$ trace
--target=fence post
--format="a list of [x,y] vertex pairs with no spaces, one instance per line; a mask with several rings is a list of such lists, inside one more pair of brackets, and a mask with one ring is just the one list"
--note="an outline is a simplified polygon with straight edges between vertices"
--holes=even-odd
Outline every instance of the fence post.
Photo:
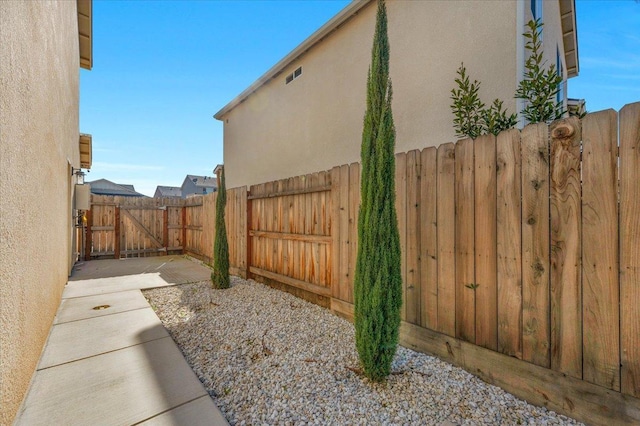
[[92,240],[92,232],[91,228],[92,224],[92,210],[88,210],[86,213],[87,223],[86,231],[85,248],[85,261],[91,260]]
[[250,198],[250,190],[246,190],[246,207],[247,211],[246,216],[246,222],[245,226],[246,230],[246,279],[248,280],[252,278],[251,270],[252,248],[251,234],[252,212],[252,201]]
[[118,204],[115,208],[114,239],[114,259],[120,259],[120,207]]

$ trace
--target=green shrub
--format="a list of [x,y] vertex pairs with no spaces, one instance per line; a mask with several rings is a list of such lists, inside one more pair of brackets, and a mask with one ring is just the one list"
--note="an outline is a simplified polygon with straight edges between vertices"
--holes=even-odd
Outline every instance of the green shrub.
[[502,109],[503,105],[503,101],[495,99],[490,107],[486,108],[479,98],[480,81],[475,80],[471,82],[466,72],[466,69],[462,63],[457,72],[458,76],[455,80],[457,87],[451,90],[451,98],[453,102],[450,106],[454,115],[454,119],[453,123],[457,137],[468,137],[474,139],[482,135],[489,133],[496,135],[502,131],[514,127],[517,123],[517,115],[513,114],[507,115],[507,111]]
[[529,123],[548,122],[561,118],[564,114],[563,101],[556,101],[556,96],[559,91],[559,86],[563,81],[563,77],[558,75],[554,63],[546,68],[546,61],[543,61],[543,52],[542,41],[540,36],[543,25],[539,20],[532,20],[527,23],[528,31],[523,34],[527,41],[525,47],[528,52],[528,56],[525,65],[525,72],[523,80],[519,84],[514,98],[524,99],[526,104],[521,114]]
[[460,67],[457,71],[458,77],[454,80],[459,88],[451,90],[451,98],[453,101],[451,108],[454,115],[454,120],[453,122],[457,137],[471,137],[473,140],[484,133],[484,129],[481,112],[485,106],[480,100],[478,95],[480,84],[476,79],[471,83],[466,73],[466,69],[462,63]]
[[220,174],[220,182],[218,182],[218,190],[216,202],[216,223],[214,247],[214,258],[213,271],[211,274],[211,280],[214,288],[225,289],[230,287],[229,266],[229,252],[228,243],[225,220],[226,192],[224,172],[224,167]]
[[483,132],[492,134],[497,136],[500,132],[514,127],[517,123],[517,116],[515,113],[507,116],[507,110],[502,110],[503,100],[495,99],[492,105],[487,109],[482,109],[481,114],[484,127]]
[[354,283],[356,345],[364,374],[373,381],[383,381],[389,375],[393,358],[397,347],[400,321],[400,310],[402,303],[401,252],[395,205],[395,160],[394,156],[395,132],[391,107],[392,87],[389,77],[389,45],[387,33],[387,20],[385,2],[381,0],[378,4],[376,23],[372,52],[372,59],[367,82],[367,97],[361,149],[361,200],[358,224],[358,250]]

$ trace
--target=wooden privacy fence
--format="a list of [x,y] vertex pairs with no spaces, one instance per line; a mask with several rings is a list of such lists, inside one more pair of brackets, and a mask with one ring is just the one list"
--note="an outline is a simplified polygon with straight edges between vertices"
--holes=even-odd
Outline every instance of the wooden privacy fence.
[[[640,422],[640,177],[640,103],[629,105],[618,114],[611,110],[587,115],[582,121],[573,118],[501,133],[396,155],[396,199],[402,251],[403,298],[401,340],[404,345],[440,356],[532,402],[593,423]],[[360,200],[360,167],[358,163],[336,167],[329,171],[252,186],[249,192],[249,273],[291,286],[298,293],[312,292],[320,303],[349,318],[353,311],[353,278],[357,248],[357,219]]]
[[[403,298],[401,344],[439,356],[524,399],[593,424],[640,424],[640,102],[625,106],[619,114],[611,110],[524,128],[396,155],[396,204],[402,251]],[[228,191],[226,218],[233,274],[251,277],[318,303],[350,319],[353,313],[353,279],[357,249],[357,227],[360,198],[360,165],[356,163],[326,171]],[[93,206],[92,232],[104,232],[99,241],[108,241],[120,205],[120,244],[126,254],[141,256],[181,249],[211,263],[215,218],[215,193],[174,204],[155,200],[155,209],[166,207],[162,215],[129,207],[127,199]],[[114,248],[99,242],[93,256],[110,255]]]

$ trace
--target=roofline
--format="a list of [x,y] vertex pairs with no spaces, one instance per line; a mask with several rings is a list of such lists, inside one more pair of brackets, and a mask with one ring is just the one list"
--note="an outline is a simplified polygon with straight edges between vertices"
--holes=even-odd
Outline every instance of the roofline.
[[323,40],[330,34],[355,15],[363,8],[369,4],[372,0],[354,0],[297,47],[260,77],[252,84],[235,98],[214,115],[214,119],[221,120],[224,115],[246,100],[252,94],[262,86],[280,74],[285,68],[298,59],[314,46]]
[[[252,94],[269,81],[281,74],[283,70],[297,60],[313,47],[324,39],[343,24],[374,0],[353,0],[353,1],[282,59],[213,116],[216,119],[222,121],[225,115],[248,98]],[[565,63],[575,63],[575,66],[567,67],[567,73],[569,78],[577,76],[579,71],[576,16],[575,11],[575,0],[559,0],[561,15],[569,17],[569,27],[562,28]]]
[[579,75],[579,71],[578,40],[577,35],[577,25],[575,0],[559,0],[561,19],[562,35],[565,59],[565,63],[567,66],[567,73],[568,79]]

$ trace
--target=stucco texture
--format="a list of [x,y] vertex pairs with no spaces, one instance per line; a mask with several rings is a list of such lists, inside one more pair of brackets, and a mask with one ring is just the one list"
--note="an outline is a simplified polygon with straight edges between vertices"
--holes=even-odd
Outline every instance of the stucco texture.
[[78,137],[78,105],[79,61],[76,1],[47,2],[43,1],[1,1],[0,6],[0,172],[0,424],[11,424],[28,387],[55,314],[71,265],[71,232],[72,228],[70,166],[79,166]]
[[[377,2],[371,2],[343,24],[221,118],[224,123],[224,159],[228,188],[243,186],[329,169],[335,166],[359,161],[367,72],[369,66]],[[393,85],[393,108],[396,131],[396,153],[438,145],[456,140],[452,122],[450,91],[454,88],[457,68],[464,62],[470,77],[481,82],[480,97],[488,105],[496,98],[501,98],[510,112],[516,112],[516,102],[513,96],[518,83],[518,49],[522,50],[522,5],[514,1],[387,1],[390,47],[390,74]],[[285,77],[302,65],[302,76],[285,85]]]

